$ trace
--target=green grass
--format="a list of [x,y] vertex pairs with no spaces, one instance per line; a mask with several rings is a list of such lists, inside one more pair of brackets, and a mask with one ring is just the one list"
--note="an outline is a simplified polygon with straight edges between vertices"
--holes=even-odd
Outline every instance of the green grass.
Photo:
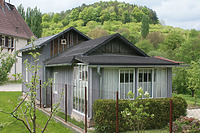
[[22,82],[19,80],[14,81],[16,80],[9,80],[7,81],[6,81],[0,84],[1,87],[1,85],[10,84],[18,84]]
[[[83,121],[79,122],[74,119],[73,119],[69,116],[67,116],[67,121],[83,129],[84,129],[85,126],[84,125]],[[65,119],[65,113],[61,112],[57,113],[57,117],[58,116],[62,118]]]
[[[14,122],[14,123],[11,124],[4,127],[5,128],[0,128],[0,133],[28,133],[28,131],[22,123],[23,122],[17,121],[15,122],[15,118],[10,117],[12,116],[0,112],[0,125],[7,122]],[[11,112],[16,106],[18,102],[17,98],[21,96],[21,92],[0,92],[0,110],[2,110],[5,112]],[[53,120],[52,120],[48,126],[45,132],[52,133],[71,133],[74,132],[65,127],[60,123]],[[41,112],[37,110],[36,112],[37,120],[36,118],[37,126],[37,132],[41,132],[41,130],[44,126],[48,118],[46,115]]]
[[177,94],[173,93],[172,96],[179,96],[185,99],[188,105],[188,108],[199,107],[200,107],[200,98],[198,94],[196,95],[198,95],[197,98],[197,106],[194,105],[195,101],[194,97],[190,96],[192,95],[184,94]]

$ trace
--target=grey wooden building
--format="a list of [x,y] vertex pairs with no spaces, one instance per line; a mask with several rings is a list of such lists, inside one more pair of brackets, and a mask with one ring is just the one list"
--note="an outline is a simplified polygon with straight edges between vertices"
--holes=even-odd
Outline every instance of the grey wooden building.
[[[65,101],[67,104],[67,113],[78,120],[84,120],[84,113],[85,87],[87,87],[88,115],[88,119],[92,120],[92,105],[95,99],[116,99],[115,92],[119,90],[119,98],[124,99],[128,99],[127,94],[130,90],[135,93],[135,98],[137,95],[137,88],[141,87],[150,94],[151,98],[172,97],[172,67],[178,66],[181,62],[174,61],[160,57],[150,57],[118,33],[95,39],[91,39],[76,29],[72,27],[52,36],[40,38],[34,42],[37,49],[41,54],[39,63],[42,67],[38,73],[42,81],[45,81],[49,78],[53,78],[54,83],[52,92],[47,88],[43,88],[42,97],[43,97],[42,101],[45,106],[50,105],[50,95],[53,94],[53,102],[57,102],[66,83],[68,87],[67,93],[68,95],[67,102],[64,97],[61,103],[61,107],[64,111]],[[32,57],[28,54],[31,50],[31,43],[20,50],[22,53],[22,60],[28,59],[32,63]],[[22,74],[25,81],[30,81],[31,75],[30,73],[26,71],[25,65],[23,65],[23,70]],[[24,84],[22,90],[25,94],[28,90]]]

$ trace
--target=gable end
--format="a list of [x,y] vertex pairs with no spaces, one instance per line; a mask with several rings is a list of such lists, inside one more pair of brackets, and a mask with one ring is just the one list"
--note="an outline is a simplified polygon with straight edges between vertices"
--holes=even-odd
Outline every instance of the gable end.
[[83,54],[86,55],[91,55],[108,54],[114,54],[129,55],[140,56],[149,57],[148,55],[134,45],[122,36],[121,35],[117,33],[117,34],[112,35],[109,39],[106,40],[102,43],[98,45],[94,48],[90,50]]

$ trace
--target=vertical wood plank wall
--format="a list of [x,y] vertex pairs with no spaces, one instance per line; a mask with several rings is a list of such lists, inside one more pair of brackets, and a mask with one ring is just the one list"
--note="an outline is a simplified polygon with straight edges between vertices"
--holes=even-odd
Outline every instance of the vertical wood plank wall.
[[[55,38],[55,39],[51,41],[51,56],[54,56],[67,49],[85,40],[85,38],[83,37],[78,33],[74,31],[70,31],[66,33],[65,33],[57,38]],[[65,45],[61,44],[61,39],[66,39],[66,43]]]

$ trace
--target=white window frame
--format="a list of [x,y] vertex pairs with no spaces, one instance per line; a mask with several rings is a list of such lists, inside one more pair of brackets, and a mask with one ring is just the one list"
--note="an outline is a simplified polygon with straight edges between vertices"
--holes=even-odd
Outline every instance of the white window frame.
[[[85,104],[85,97],[84,93],[85,91],[85,87],[87,87],[87,103],[88,101],[88,66],[82,63],[78,63],[78,64],[74,66],[74,83],[73,100],[73,110],[74,110],[80,113],[84,114],[85,108],[84,109],[83,104]],[[78,100],[78,101],[75,100],[79,99]]]
[[12,40],[11,37],[8,37],[8,47],[11,47]]
[[[150,95],[150,98],[153,98],[153,94],[155,93],[153,93],[155,88],[154,87],[154,83],[156,83],[155,78],[154,80],[155,70],[154,68],[139,68],[137,71],[137,90],[139,87],[143,87],[141,86],[139,86],[139,78],[140,70],[143,70],[143,76],[144,74],[144,70],[151,70],[151,82],[150,80],[151,86],[151,90],[152,88],[151,94],[148,95]],[[149,82],[148,79],[149,78],[147,73],[147,82],[146,80],[147,84]],[[149,93],[148,90],[149,87],[147,85],[146,91]],[[137,97],[139,95],[138,90],[137,92]],[[145,89],[143,88],[142,88],[143,90]],[[143,77],[144,79],[144,76]]]
[[5,36],[2,36],[2,46],[6,47],[5,46]]
[[[124,74],[124,83],[123,82],[124,85],[124,89],[123,87],[124,93],[123,91],[124,95],[124,99],[126,99],[126,95],[127,95],[125,91],[125,85],[128,84],[129,84],[129,92],[130,90],[134,93],[135,93],[135,68],[132,68],[128,69],[119,69],[119,98],[123,97],[121,95],[121,91],[120,93],[121,89],[121,81],[120,77],[122,70]],[[125,81],[126,79],[125,80],[126,76],[125,78],[126,71],[128,71],[128,73],[129,79],[128,77],[128,82]],[[133,77],[132,81],[133,79],[133,82],[130,82],[131,76],[130,78],[131,72],[132,70]],[[130,84],[133,84],[132,88],[133,86],[132,91],[131,88]]]
[[58,72],[54,72],[54,77],[53,84],[54,82],[53,87],[53,93],[58,94],[58,91],[56,91],[56,80],[58,79],[56,79]]
[[25,81],[28,82],[28,68],[26,68],[26,74],[25,77],[26,75],[25,79],[26,77]]

